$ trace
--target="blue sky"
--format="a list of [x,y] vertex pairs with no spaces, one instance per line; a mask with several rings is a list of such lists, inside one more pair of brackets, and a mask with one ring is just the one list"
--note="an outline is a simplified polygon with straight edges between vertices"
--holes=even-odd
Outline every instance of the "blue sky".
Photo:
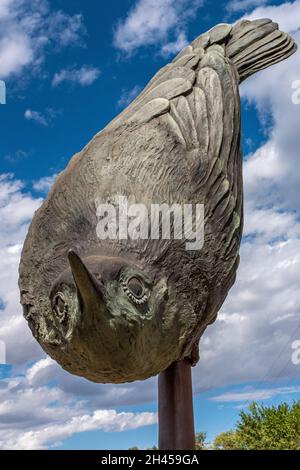
[[[242,17],[271,17],[300,42],[300,2],[237,0],[222,3],[197,0],[112,0],[108,2],[47,0],[0,0],[0,78],[6,82],[7,104],[0,107],[0,340],[6,344],[7,365],[0,366],[0,448],[59,448],[70,449],[147,447],[156,443],[156,379],[122,386],[95,385],[66,373],[48,358],[34,341],[22,316],[18,302],[17,271],[21,247],[32,215],[44,198],[56,173],[63,170],[70,158],[130,102],[160,67],[164,65],[186,44],[218,22],[233,22]],[[300,55],[298,51],[291,59],[251,78],[241,88],[242,101],[245,197],[245,234],[237,282],[221,310],[218,320],[203,337],[200,364],[194,369],[195,413],[196,429],[208,432],[208,442],[218,433],[233,426],[241,408],[254,398],[269,404],[300,398],[300,366],[292,363],[292,342],[300,339],[300,296],[299,292],[300,258],[299,190],[300,176],[298,159],[300,107],[293,98],[293,83],[300,79]]]

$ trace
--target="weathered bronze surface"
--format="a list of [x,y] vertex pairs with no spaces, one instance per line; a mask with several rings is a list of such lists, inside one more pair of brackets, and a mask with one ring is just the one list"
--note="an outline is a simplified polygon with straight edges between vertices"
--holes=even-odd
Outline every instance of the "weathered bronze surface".
[[[73,157],[65,171],[59,175],[47,199],[35,215],[24,246],[20,267],[20,288],[24,314],[34,335],[46,352],[68,371],[97,382],[123,382],[144,379],[157,374],[174,362],[185,358],[195,365],[198,359],[198,342],[206,327],[216,319],[217,313],[234,281],[239,260],[239,248],[242,231],[243,211],[242,164],[239,83],[254,73],[287,58],[296,50],[294,41],[270,20],[241,21],[235,25],[221,24],[197,38],[170,63],[158,72],[135,101],[103,130],[79,153]],[[97,219],[96,211],[97,203],[114,202],[119,194],[131,201],[149,206],[154,203],[205,204],[205,240],[202,250],[189,251],[185,249],[185,240],[99,240],[96,233]]]

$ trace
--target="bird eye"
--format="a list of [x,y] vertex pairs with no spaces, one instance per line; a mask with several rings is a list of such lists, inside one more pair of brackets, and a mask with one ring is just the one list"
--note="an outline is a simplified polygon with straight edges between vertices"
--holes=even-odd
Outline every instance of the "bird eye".
[[137,304],[140,305],[145,303],[148,299],[148,293],[142,281],[142,280],[135,276],[133,276],[127,280],[122,279],[122,285],[125,292],[128,297],[132,302]]
[[63,322],[65,318],[68,311],[68,306],[65,301],[63,296],[61,293],[57,293],[55,297],[53,303],[53,310],[60,322]]
[[142,283],[138,278],[134,277],[133,277],[128,281],[127,286],[129,289],[137,299],[141,299],[143,297],[144,291],[144,287]]

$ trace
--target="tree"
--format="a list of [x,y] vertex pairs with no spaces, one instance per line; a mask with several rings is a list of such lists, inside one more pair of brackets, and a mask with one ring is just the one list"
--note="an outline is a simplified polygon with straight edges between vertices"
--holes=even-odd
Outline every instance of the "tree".
[[262,404],[253,403],[249,405],[248,410],[240,412],[240,418],[234,431],[233,430],[222,433],[216,437],[213,444],[213,448],[227,450],[231,449],[250,450],[300,450],[300,400],[291,405],[284,403],[277,406],[266,407]]
[[281,450],[300,450],[300,400],[291,405],[284,403],[277,406],[266,407],[262,404],[252,403],[247,410],[240,413],[240,420],[237,426],[237,433],[243,449],[253,449],[260,450],[264,449]]
[[223,432],[218,435],[214,440],[213,445],[213,449],[218,450],[234,450],[239,449],[239,444],[237,434],[234,430],[230,430],[229,431]]
[[197,432],[195,436],[195,450],[204,450],[205,448],[206,433],[204,432]]

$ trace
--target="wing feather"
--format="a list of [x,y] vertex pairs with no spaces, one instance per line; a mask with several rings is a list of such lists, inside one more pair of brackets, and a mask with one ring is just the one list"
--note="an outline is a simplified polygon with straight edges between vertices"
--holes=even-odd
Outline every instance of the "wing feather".
[[188,102],[187,97],[181,96],[171,101],[171,114],[176,120],[180,126],[182,130],[183,135],[186,136],[186,142],[188,150],[199,148],[199,144],[195,122],[195,120]]
[[209,167],[208,172],[202,174],[199,182],[206,182],[211,172],[216,166],[216,160],[218,159],[221,147],[223,136],[223,127],[222,123],[223,119],[223,107],[222,88],[219,76],[213,69],[204,65],[204,67],[199,70],[197,77],[196,84],[202,91],[205,94],[208,120],[208,135],[209,145],[207,158]]
[[[240,130],[240,106],[238,86],[239,81],[234,69],[224,54],[224,47],[217,44],[208,47],[196,68],[196,80],[191,90],[176,97],[170,99],[170,110],[163,116],[159,118],[162,122],[171,124],[181,142],[186,149],[186,158],[188,162],[192,158],[197,163],[197,169],[192,179],[202,200],[204,196],[206,211],[206,219],[209,225],[211,233],[225,233],[223,249],[224,257],[228,256],[229,250],[233,254],[234,239],[239,240],[241,231],[242,207],[242,195],[239,182],[241,175]],[[192,57],[192,53],[189,48],[185,54],[181,54],[179,60],[184,64],[185,56]],[[226,31],[221,28],[220,35]],[[197,47],[202,47],[196,42]]]
[[[225,46],[218,43],[230,34],[231,25],[220,25],[198,39],[180,53],[171,64],[167,65],[157,73],[142,93],[118,119],[134,120],[141,123],[157,118],[174,136],[183,149],[183,154],[190,169],[192,193],[205,203],[206,218],[211,234],[225,233],[224,246],[224,256],[232,249],[234,237],[239,238],[241,230],[240,226],[242,203],[241,186],[238,182],[241,175],[240,130],[240,107],[238,87],[239,80],[234,68],[225,56]],[[274,27],[270,23],[270,29]]]
[[188,66],[182,66],[175,64],[170,64],[162,70],[151,80],[142,93],[138,98],[138,101],[142,100],[149,91],[154,89],[160,85],[165,84],[170,80],[174,79],[177,80],[179,79],[186,80],[193,84],[195,80],[195,72]]
[[174,59],[173,63],[176,64],[177,67],[182,66],[180,67],[185,67],[193,69],[198,65],[199,61],[203,58],[204,54],[204,49],[202,48],[198,48],[198,49],[193,52],[195,53],[186,54],[177,59]]
[[209,127],[207,105],[205,93],[203,90],[198,87],[194,87],[193,93],[189,94],[187,98],[190,104],[191,109],[194,117],[195,126],[196,128],[199,146],[199,158],[202,163],[202,171],[205,171],[205,168],[207,168],[208,159],[209,137]]

